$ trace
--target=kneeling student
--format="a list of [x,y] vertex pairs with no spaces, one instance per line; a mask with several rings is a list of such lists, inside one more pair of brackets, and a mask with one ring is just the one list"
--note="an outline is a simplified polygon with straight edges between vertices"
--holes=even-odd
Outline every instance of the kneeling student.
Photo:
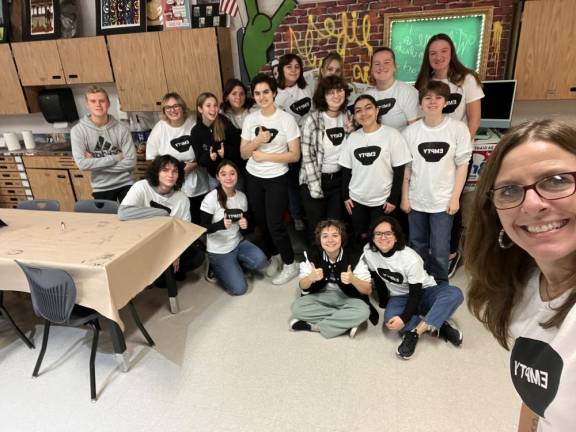
[[[172,216],[190,223],[190,203],[188,197],[180,190],[185,178],[183,164],[174,157],[169,155],[162,155],[156,157],[149,165],[145,179],[137,182],[132,186],[121,203],[118,212],[119,220],[128,220],[154,217],[159,216]],[[203,253],[196,246],[192,245],[174,262],[173,266],[176,280],[184,280],[186,272],[198,267],[202,264],[204,257]],[[158,280],[156,284],[162,286],[164,281]]]
[[300,276],[299,285],[302,291],[302,296],[293,303],[291,307],[293,318],[290,323],[290,328],[295,331],[303,330],[320,332],[325,338],[331,338],[350,331],[350,337],[354,337],[358,326],[370,318],[371,322],[375,325],[378,321],[378,314],[369,301],[368,296],[372,290],[370,275],[360,278],[352,270],[354,263],[349,254],[344,248],[346,229],[342,222],[330,219],[319,222],[315,231],[316,242],[320,247],[308,251],[307,260],[300,264]]
[[[447,321],[463,301],[463,295],[459,288],[445,284],[437,285],[433,277],[426,273],[422,258],[412,249],[406,246],[399,222],[390,216],[381,216],[371,226],[369,232],[369,242],[364,248],[364,252],[355,270],[361,279],[368,277],[371,273],[383,281],[389,292],[389,298],[385,306],[384,319],[386,327],[390,330],[399,332],[403,339],[396,352],[399,357],[408,360],[413,354],[420,336],[428,331],[459,347],[463,341],[462,332]],[[378,293],[380,298],[386,298],[386,293]],[[380,284],[374,284],[377,289]]]
[[216,279],[220,281],[224,289],[231,295],[243,295],[247,289],[247,282],[243,271],[243,267],[250,270],[264,271],[268,264],[265,254],[254,244],[244,239],[240,231],[248,229],[248,222],[245,216],[248,209],[247,199],[244,193],[236,189],[239,173],[237,166],[229,160],[222,160],[216,168],[215,173],[219,184],[216,189],[207,194],[203,200],[200,208],[202,225],[207,228],[207,249],[209,262],[212,267]]

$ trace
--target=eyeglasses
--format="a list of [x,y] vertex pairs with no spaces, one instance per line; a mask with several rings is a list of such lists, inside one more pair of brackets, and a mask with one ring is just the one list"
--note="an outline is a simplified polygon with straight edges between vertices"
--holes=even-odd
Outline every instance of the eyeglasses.
[[169,111],[176,111],[181,109],[184,107],[180,104],[175,104],[173,105],[168,105],[163,107],[164,112]]
[[540,197],[547,200],[558,200],[573,195],[576,191],[576,172],[569,172],[567,173],[560,173],[546,177],[530,185],[517,185],[513,184],[491,189],[488,193],[489,198],[497,209],[502,210],[514,208],[519,206],[524,202],[527,190],[533,189]]
[[376,231],[373,233],[373,237],[376,238],[390,238],[394,237],[394,232],[390,231],[382,232]]

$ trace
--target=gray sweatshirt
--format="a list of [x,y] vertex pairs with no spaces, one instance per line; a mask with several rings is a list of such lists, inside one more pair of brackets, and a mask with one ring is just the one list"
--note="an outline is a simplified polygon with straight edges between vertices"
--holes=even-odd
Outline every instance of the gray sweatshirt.
[[[131,136],[130,131],[113,117],[109,115],[109,120],[107,124],[101,127],[96,126],[90,119],[90,115],[86,115],[71,130],[71,142],[73,157],[80,170],[91,170],[91,185],[94,192],[101,192],[115,189],[133,184],[132,171],[136,163],[136,152]],[[116,156],[120,151],[125,158],[119,161]],[[91,158],[85,158],[85,152],[89,152],[94,156]]]

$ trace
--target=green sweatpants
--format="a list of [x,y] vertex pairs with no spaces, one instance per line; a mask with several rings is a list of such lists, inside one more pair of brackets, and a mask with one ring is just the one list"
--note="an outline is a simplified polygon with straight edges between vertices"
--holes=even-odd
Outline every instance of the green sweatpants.
[[291,309],[293,317],[317,326],[324,337],[329,338],[338,336],[368,320],[370,313],[369,306],[363,300],[349,297],[340,291],[329,290],[329,291],[306,295],[300,297],[292,304]]

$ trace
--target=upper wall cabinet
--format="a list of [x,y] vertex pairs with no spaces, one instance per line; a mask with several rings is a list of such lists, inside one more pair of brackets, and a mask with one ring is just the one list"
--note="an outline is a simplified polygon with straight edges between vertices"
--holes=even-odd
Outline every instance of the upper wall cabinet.
[[113,77],[104,37],[95,37],[14,43],[12,48],[22,86],[77,84],[83,84],[105,82],[113,82]]
[[519,45],[517,55],[515,76],[518,81],[517,100],[533,100],[576,99],[576,46],[574,42],[576,38],[576,0],[540,0],[538,1],[527,1],[524,6]]
[[23,91],[20,84],[10,49],[9,44],[0,44],[0,72],[0,115],[11,114],[28,114],[28,110]]
[[107,36],[110,53],[122,111],[155,111],[160,109],[160,100],[166,92],[178,92],[189,106],[193,107],[199,94],[205,91],[212,92],[220,98],[222,86],[216,32],[214,28],[178,30],[171,31]]

